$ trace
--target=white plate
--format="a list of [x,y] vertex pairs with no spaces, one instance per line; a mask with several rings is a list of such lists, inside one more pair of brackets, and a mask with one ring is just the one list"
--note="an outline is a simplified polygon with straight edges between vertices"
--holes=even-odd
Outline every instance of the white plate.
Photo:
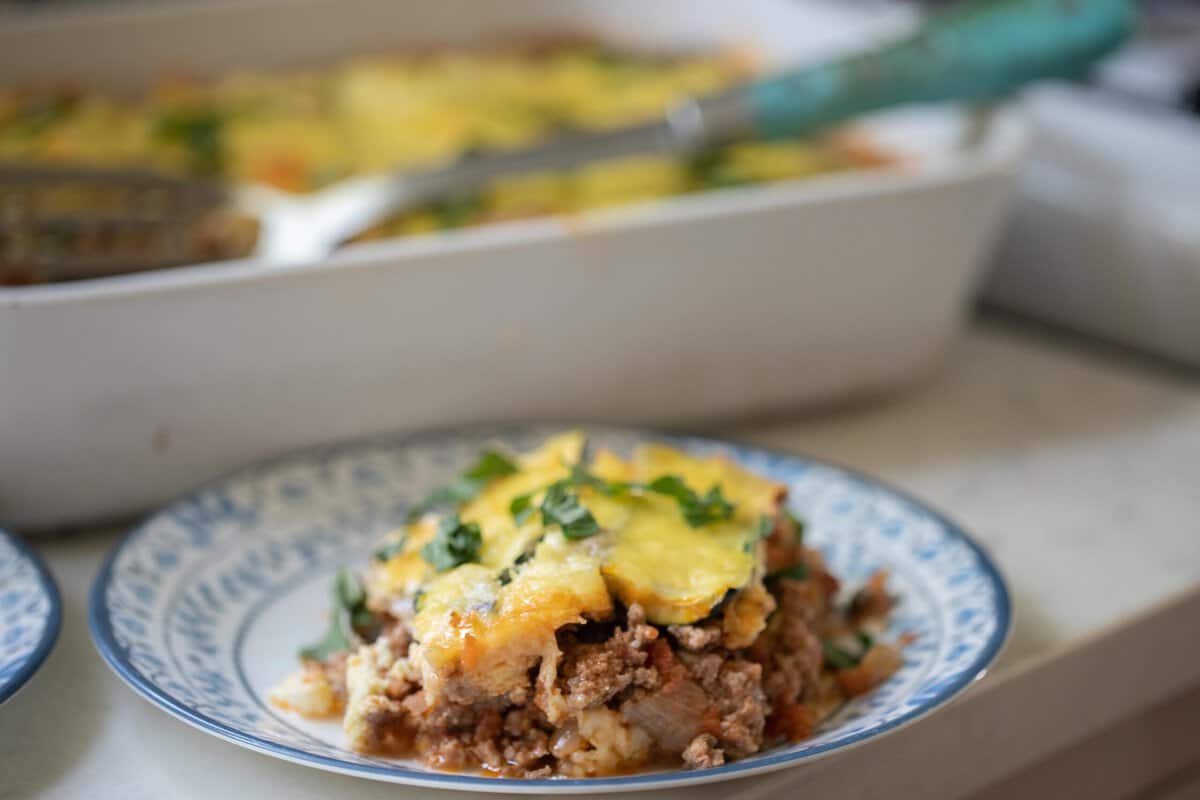
[[876,691],[850,702],[819,728],[814,738],[712,769],[658,772],[613,778],[510,780],[430,771],[410,762],[365,756],[346,750],[339,723],[314,723],[274,710],[265,699],[271,686],[296,668],[296,652],[324,626],[330,576],[341,565],[364,565],[380,534],[400,524],[410,503],[463,468],[486,442],[497,442],[515,450],[529,450],[554,430],[523,427],[424,434],[352,443],[298,454],[239,472],[165,508],[132,532],[110,555],[91,589],[90,624],[97,647],[114,671],[137,692],[178,718],[236,744],[308,766],[385,781],[464,790],[553,793],[649,789],[719,780],[806,762],[891,731],[941,706],[983,674],[1003,644],[1011,621],[1008,592],[994,564],[960,528],[911,498],[843,468],[737,444],[608,428],[589,429],[592,442],[621,452],[646,439],[664,440],[695,453],[722,452],[788,486],[791,506],[807,520],[810,540],[823,551],[833,572],[851,585],[886,567],[899,602],[889,635],[915,634],[900,671]]
[[29,680],[44,661],[53,647],[61,626],[61,601],[56,585],[39,557],[13,535],[0,529],[0,704],[11,697]]

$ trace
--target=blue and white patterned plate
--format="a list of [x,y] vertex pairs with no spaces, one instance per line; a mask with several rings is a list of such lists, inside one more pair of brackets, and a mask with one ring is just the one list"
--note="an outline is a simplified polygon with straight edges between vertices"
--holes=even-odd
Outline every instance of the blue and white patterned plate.
[[833,571],[851,586],[883,567],[890,571],[889,588],[900,597],[891,634],[915,633],[916,641],[904,650],[904,666],[887,684],[845,706],[809,740],[715,768],[690,772],[680,770],[598,779],[510,780],[427,771],[414,763],[360,755],[346,749],[338,722],[311,722],[277,711],[266,702],[268,689],[296,667],[295,652],[324,629],[329,579],[339,565],[364,565],[379,536],[402,522],[408,504],[465,467],[488,441],[526,451],[560,428],[522,427],[377,439],[306,452],[245,470],[172,504],[140,525],[110,555],[93,585],[90,609],[91,632],[104,659],[132,688],[168,712],[201,729],[254,750],[318,768],[380,780],[442,788],[537,793],[646,789],[731,778],[805,762],[896,729],[944,704],[984,673],[1006,639],[1010,617],[1009,594],[993,562],[960,528],[913,499],[861,475],[828,464],[737,444],[608,428],[589,429],[593,444],[625,452],[637,441],[657,438],[698,453],[722,452],[790,487],[790,505],[808,521],[810,541],[823,550]]
[[51,651],[61,626],[61,601],[56,585],[39,557],[14,536],[0,529],[0,704],[12,696],[30,679]]

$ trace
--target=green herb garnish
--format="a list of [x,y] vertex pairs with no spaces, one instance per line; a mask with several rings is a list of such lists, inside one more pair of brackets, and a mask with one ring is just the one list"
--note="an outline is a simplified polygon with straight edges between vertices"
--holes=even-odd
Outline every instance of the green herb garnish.
[[599,532],[600,528],[590,511],[580,503],[577,493],[571,490],[566,482],[556,482],[548,488],[540,507],[543,525],[559,525],[566,539],[580,539],[589,537]]
[[403,537],[398,540],[391,542],[377,549],[374,554],[375,559],[380,562],[386,562],[399,555],[403,552],[406,542],[406,537]]
[[770,581],[781,579],[804,580],[809,577],[809,570],[806,564],[802,562],[781,569],[773,572],[766,576],[766,580]]
[[855,634],[862,649],[863,656],[874,646],[874,637],[865,631],[859,631]]
[[841,670],[854,668],[859,664],[861,659],[855,656],[828,640],[822,640],[822,648],[825,662],[836,670]]
[[509,506],[509,510],[517,525],[521,525],[525,523],[534,512],[532,505],[532,494],[526,493],[513,498]]
[[224,153],[222,135],[225,120],[216,110],[199,108],[195,109],[178,109],[162,113],[154,122],[153,133],[157,138],[180,145],[189,153],[189,169],[196,174],[211,176],[220,174],[224,163]]
[[715,522],[731,519],[735,506],[723,496],[719,485],[712,486],[705,495],[701,496],[687,486],[680,477],[672,475],[664,475],[647,484],[645,488],[656,493],[672,497],[677,501],[685,520],[691,527],[696,528]]
[[482,539],[479,526],[474,523],[463,523],[457,514],[440,520],[434,539],[424,545],[421,551],[421,556],[439,572],[443,572],[465,563],[478,562]]
[[689,159],[687,167],[692,184],[698,189],[731,187],[744,185],[753,182],[746,176],[738,172],[728,161],[726,151],[710,149],[696,154]]
[[519,469],[504,456],[491,450],[482,453],[476,462],[449,485],[435,488],[410,510],[408,517],[410,522],[437,508],[459,506],[475,498],[490,481],[496,478],[516,473]]
[[[590,487],[611,496],[621,491],[628,491],[628,484],[611,483],[591,474],[582,464],[574,464],[571,469],[569,476],[548,486],[542,501],[537,510],[541,513],[543,525],[559,525],[567,539],[580,539],[589,537],[599,532],[600,528],[590,511],[579,502],[577,488]],[[515,497],[510,503],[509,509],[517,525],[523,524],[533,513],[532,492]]]
[[760,540],[768,538],[774,530],[775,526],[775,519],[769,515],[764,514],[760,516],[758,530],[758,537]]
[[300,658],[322,662],[337,653],[350,651],[362,641],[357,631],[372,628],[376,620],[366,607],[366,595],[358,581],[348,569],[342,567],[335,576],[331,592],[333,603],[330,625],[321,641],[300,651]]
[[462,476],[468,479],[486,482],[495,478],[513,474],[518,471],[517,466],[504,456],[496,451],[486,450],[480,456],[476,462]]
[[432,205],[428,209],[436,219],[439,229],[453,229],[465,226],[477,218],[482,211],[484,206],[482,196],[477,194],[451,198]]
[[791,512],[785,510],[786,515],[793,525],[794,529],[794,535],[796,544],[803,544],[805,529],[805,522],[800,518]]

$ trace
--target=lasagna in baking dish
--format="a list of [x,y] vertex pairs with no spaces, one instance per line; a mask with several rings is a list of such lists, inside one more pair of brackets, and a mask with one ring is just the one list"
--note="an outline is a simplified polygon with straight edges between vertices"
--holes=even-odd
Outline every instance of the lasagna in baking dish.
[[603,450],[587,456],[584,434],[570,431],[521,456],[488,450],[453,483],[434,491],[411,511],[409,524],[387,536],[360,577],[344,570],[335,578],[333,615],[325,637],[301,653],[302,668],[275,688],[271,700],[283,708],[311,716],[341,715],[350,746],[361,752],[419,757],[435,769],[480,771],[506,777],[607,775],[672,764],[701,769],[806,736],[846,698],[871,690],[900,667],[899,650],[879,640],[891,605],[882,573],[839,605],[839,582],[804,539],[804,524],[785,509],[786,488],[721,457],[696,457],[660,444],[644,444],[627,459]]
[[[83,85],[0,86],[0,197],[4,196],[3,166],[39,164],[143,168],[237,185],[253,185],[293,193],[312,192],[353,176],[432,167],[470,154],[528,145],[573,131],[598,131],[646,121],[684,97],[718,91],[752,75],[747,54],[731,50],[702,53],[637,53],[578,38],[356,58],[324,67],[273,72],[241,70],[213,79],[164,74],[143,94],[119,95]],[[763,183],[888,164],[892,160],[852,135],[836,133],[812,139],[736,143],[687,159],[648,155],[614,159],[566,172],[542,172],[505,177],[474,193],[404,212],[364,233],[362,239],[431,233],[488,223],[587,211],[719,188]],[[251,251],[257,236],[257,221],[233,209],[219,209],[197,222],[189,252],[197,260],[241,256]],[[45,233],[58,253],[91,252],[103,242],[57,229]],[[37,207],[107,207],[109,197],[74,196],[64,199],[59,192],[32,200]],[[5,281],[4,261],[7,245],[0,230],[0,283]],[[13,269],[9,282],[40,279]]]

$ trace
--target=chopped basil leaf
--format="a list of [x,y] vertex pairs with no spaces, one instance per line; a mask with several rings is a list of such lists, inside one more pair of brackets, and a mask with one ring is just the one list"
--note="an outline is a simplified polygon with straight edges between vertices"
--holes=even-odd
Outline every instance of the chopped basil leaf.
[[699,496],[677,476],[665,475],[657,478],[646,486],[650,491],[672,497],[677,501],[684,518],[691,527],[696,528],[715,522],[731,519],[735,506],[723,496],[719,485],[712,486],[705,495]]
[[513,517],[516,524],[521,525],[525,523],[533,513],[532,500],[532,495],[527,493],[513,498],[509,506],[510,513]]
[[365,593],[354,576],[349,570],[341,568],[336,575],[333,586],[335,600],[347,608],[352,608],[365,601]]
[[437,508],[459,506],[473,499],[480,493],[490,480],[517,472],[517,467],[503,455],[489,450],[482,453],[476,462],[449,485],[435,488],[409,511],[408,518],[410,522]]
[[335,576],[331,592],[333,603],[330,625],[321,641],[300,651],[300,658],[322,662],[337,653],[350,651],[362,641],[356,629],[367,629],[374,625],[374,617],[366,607],[366,594],[350,570],[341,568]]
[[861,646],[863,655],[874,646],[874,640],[873,636],[865,631],[860,630],[855,634]]
[[[533,558],[537,548],[544,537],[544,533],[525,545],[525,548],[516,557],[511,564],[503,569],[497,576],[498,581],[501,586],[509,584],[519,572],[522,566]],[[532,514],[534,509],[530,508],[527,513]]]
[[737,171],[733,166],[728,163],[724,151],[714,150],[708,150],[697,154],[691,158],[687,166],[692,182],[698,189],[727,187],[744,185],[752,181]]
[[600,528],[590,511],[580,503],[577,494],[569,489],[565,482],[557,482],[549,487],[540,507],[543,525],[559,525],[567,539],[580,539],[589,537],[599,532]]
[[734,504],[730,502],[723,496],[719,485],[714,485],[701,499],[699,507],[694,510],[684,509],[684,515],[691,526],[698,527],[712,522],[728,520],[733,516]]
[[663,475],[652,481],[646,486],[648,490],[674,498],[682,503],[687,500],[696,498],[695,492],[688,487],[680,477],[672,475]]
[[860,659],[828,640],[822,640],[822,648],[825,662],[835,670],[851,669],[859,665]]
[[474,523],[463,523],[458,515],[453,515],[440,520],[435,538],[424,545],[421,551],[421,556],[439,572],[443,572],[463,564],[478,561],[482,538],[479,526]]
[[721,154],[717,149],[708,148],[695,153],[688,159],[687,167],[699,180],[704,181],[709,173],[719,166],[721,159]]
[[506,585],[512,581],[514,577],[518,574],[522,566],[533,558],[538,544],[542,541],[542,537],[540,536],[527,546],[513,561],[510,565],[506,567],[499,573],[498,578],[500,585]]
[[795,543],[799,544],[803,544],[805,529],[805,522],[796,515],[789,511],[785,511],[794,528]]
[[317,661],[324,661],[336,653],[347,652],[353,649],[356,645],[356,640],[352,635],[350,628],[349,616],[343,609],[334,609],[331,613],[330,625],[321,641],[300,650],[299,656],[303,659]]
[[373,629],[377,621],[374,615],[364,605],[355,608],[351,615],[351,620],[352,626],[356,631]]
[[475,220],[484,209],[483,196],[476,194],[464,196],[453,197],[431,205],[428,210],[432,213],[441,229],[452,229],[462,227]]
[[224,145],[222,138],[225,119],[220,113],[211,109],[197,108],[193,109],[178,109],[162,113],[154,122],[153,135],[158,139],[179,145],[187,151],[189,159],[189,169],[196,174],[212,176],[220,174],[224,165]]
[[403,537],[398,540],[389,543],[376,550],[374,554],[375,559],[380,562],[386,562],[399,555],[403,552],[407,539]]
[[496,478],[516,473],[518,469],[511,461],[501,454],[491,450],[487,450],[482,453],[476,463],[464,473],[463,477],[468,479],[486,481]]
[[808,578],[809,572],[807,565],[802,562],[781,569],[768,574],[766,579],[769,581],[783,578],[795,580],[804,580]]
[[543,541],[544,533],[525,546],[527,547],[513,560],[513,566],[519,566],[524,564],[531,560],[535,554],[537,547]]
[[577,487],[588,486],[592,487],[607,493],[607,485],[605,481],[592,473],[581,463],[576,463],[570,467],[570,474],[567,482]]
[[765,539],[769,537],[775,528],[775,519],[769,515],[764,514],[760,517],[758,531],[758,539]]

